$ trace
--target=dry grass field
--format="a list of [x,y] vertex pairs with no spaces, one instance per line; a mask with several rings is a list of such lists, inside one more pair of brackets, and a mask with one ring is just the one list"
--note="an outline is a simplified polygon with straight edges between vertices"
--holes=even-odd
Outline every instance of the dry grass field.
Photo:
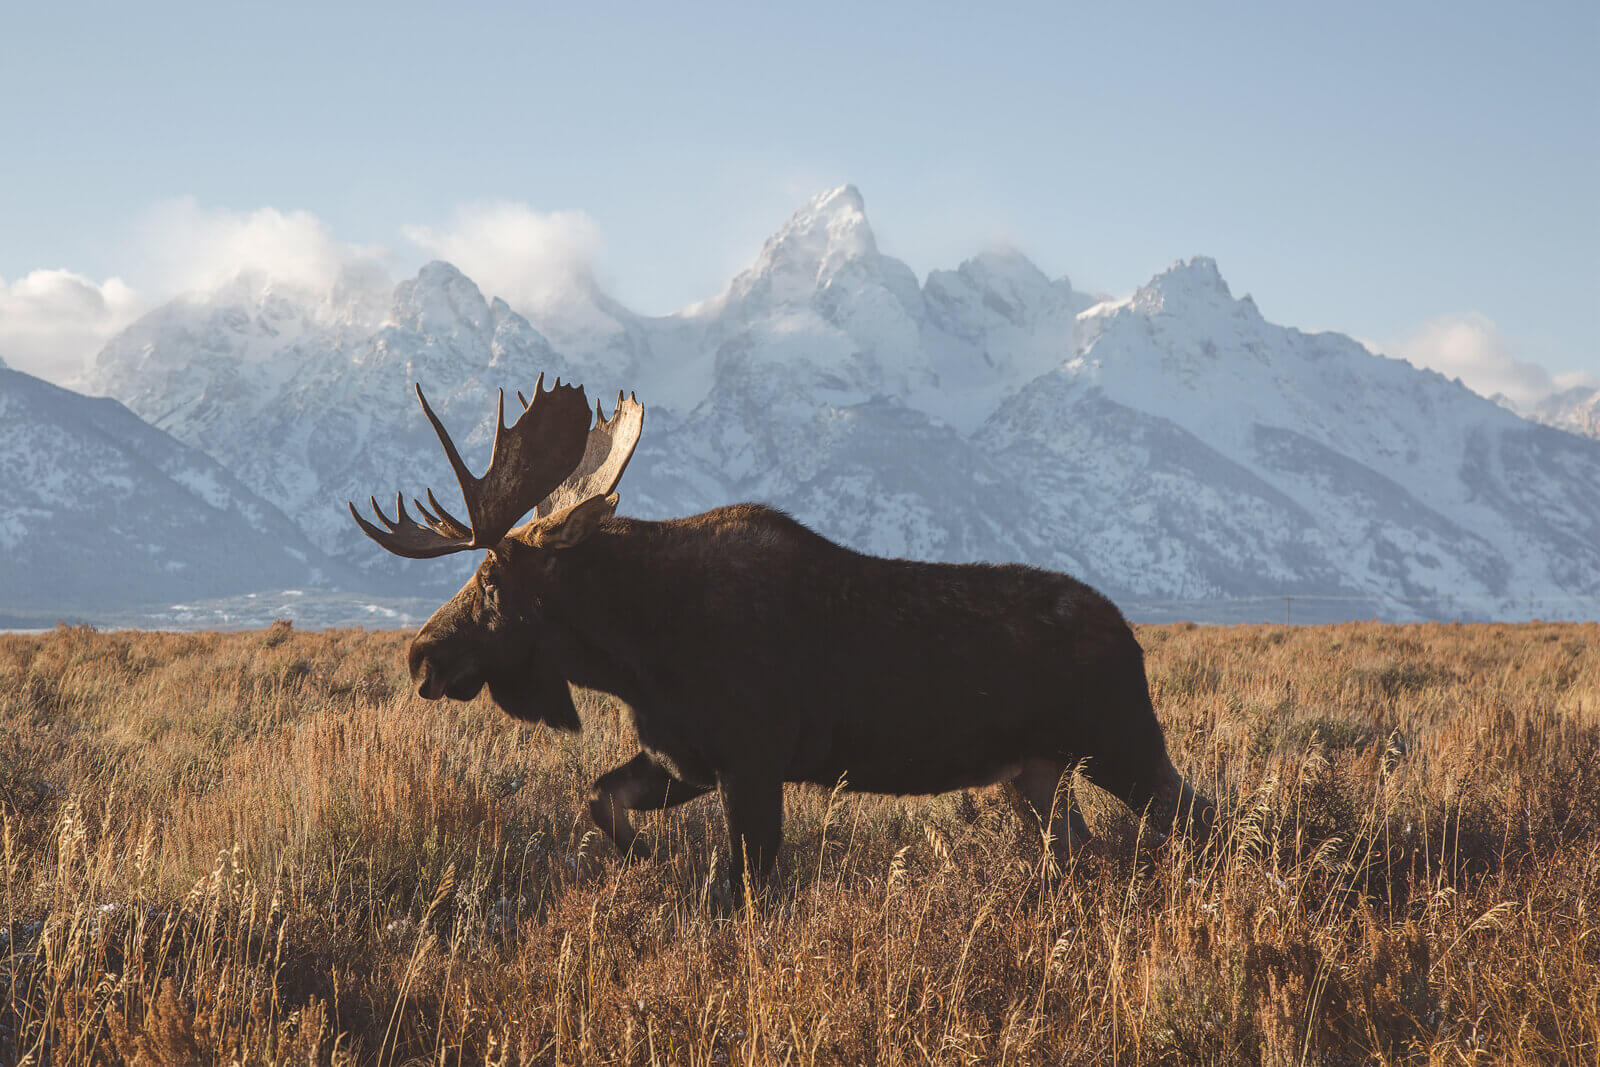
[[1101,848],[1061,879],[1041,878],[1039,850],[994,791],[905,800],[790,790],[780,883],[752,914],[731,908],[717,877],[722,826],[714,798],[644,821],[665,852],[657,863],[621,866],[583,814],[590,779],[634,750],[617,709],[589,700],[581,739],[516,724],[487,705],[425,704],[404,683],[402,633],[301,633],[284,625],[248,634],[99,633],[82,628],[0,638],[0,1063],[1129,1063],[1600,1062],[1600,625],[1141,628],[1156,700],[1177,764],[1223,803],[1226,833],[1199,855],[1177,846],[1138,863],[1137,823],[1084,788]]

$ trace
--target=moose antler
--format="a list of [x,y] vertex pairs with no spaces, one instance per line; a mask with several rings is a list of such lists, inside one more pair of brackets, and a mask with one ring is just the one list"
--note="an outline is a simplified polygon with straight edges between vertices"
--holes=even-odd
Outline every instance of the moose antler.
[[[586,447],[582,460],[560,485],[535,507],[535,519],[541,519],[555,512],[593,497],[609,495],[620,479],[638,442],[642,428],[643,407],[631,392],[625,400],[620,390],[612,416],[607,419],[599,402],[595,404],[595,424],[588,432]],[[526,407],[528,402],[518,392],[518,398]]]
[[592,445],[587,402],[582,386],[561,385],[558,378],[551,390],[544,391],[542,373],[535,385],[532,401],[523,399],[524,412],[509,429],[503,422],[504,394],[500,392],[490,464],[483,477],[475,477],[467,469],[449,435],[429,405],[419,385],[415,389],[424,412],[434,428],[455,473],[466,505],[469,524],[463,524],[442,508],[429,489],[427,496],[433,511],[412,500],[428,525],[419,524],[408,515],[402,495],[397,494],[395,520],[390,520],[372,498],[372,508],[386,529],[381,529],[365,520],[350,503],[350,512],[365,533],[389,552],[411,558],[424,558],[497,545],[514,524],[584,466]]

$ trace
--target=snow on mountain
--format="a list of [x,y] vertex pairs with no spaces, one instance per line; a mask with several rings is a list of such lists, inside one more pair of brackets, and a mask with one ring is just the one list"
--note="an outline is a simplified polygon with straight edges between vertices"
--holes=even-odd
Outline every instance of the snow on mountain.
[[[1134,571],[1133,595],[1198,598],[1287,593],[1366,597],[1388,613],[1402,612],[1409,601],[1450,616],[1512,597],[1552,600],[1600,593],[1600,449],[1592,442],[1532,425],[1434,372],[1375,355],[1342,334],[1309,334],[1267,323],[1249,298],[1234,300],[1212,261],[1200,257],[1163,272],[1125,302],[1098,306],[1082,314],[1080,354],[1027,386],[979,435],[1050,489],[1040,496],[1041,522],[1069,531],[1091,511],[1095,528],[1082,539],[1110,555],[1088,565],[1117,585]],[[1105,464],[1098,478],[1082,470]]]
[[394,289],[383,314],[368,318],[319,314],[307,303],[289,304],[281,293],[250,278],[208,296],[184,299],[159,310],[109,342],[92,371],[93,389],[122,397],[148,420],[216,458],[267,499],[287,511],[320,549],[359,564],[385,587],[443,587],[458,579],[461,566],[425,566],[382,554],[354,532],[345,504],[376,494],[392,511],[393,491],[453,487],[454,478],[417,404],[411,383],[420,382],[471,464],[486,465],[498,386],[527,391],[540,373],[568,376],[570,369],[532,326],[500,300],[487,301],[473,283],[448,263],[434,262]]
[[454,481],[408,389],[419,379],[475,466],[485,463],[495,387],[527,388],[541,370],[584,382],[596,396],[634,389],[649,409],[644,437],[624,487],[624,510],[642,516],[678,515],[741,499],[764,499],[863,551],[938,559],[1021,559],[1071,571],[1125,599],[1336,596],[1351,614],[1490,615],[1506,602],[1600,596],[1600,443],[1529,423],[1431,372],[1372,354],[1341,334],[1307,334],[1267,322],[1248,296],[1235,300],[1213,261],[1199,257],[1166,270],[1125,301],[1105,301],[1047,277],[1015,250],[993,250],[925,280],[879,250],[858,191],[845,185],[804,204],[721,294],[669,317],[636,316],[583,277],[523,317],[441,262],[396,288],[381,311],[310,293],[293,298],[255,280],[161,308],[107,345],[91,383],[219,461],[291,515],[319,547],[363,568],[386,592],[450,583],[459,569],[389,558],[353,530],[342,504],[384,487],[448,490]]
[[1502,395],[1497,395],[1494,399],[1503,406],[1532,421],[1583,436],[1600,439],[1600,387],[1577,386],[1556,393],[1524,408],[1519,408]]
[[[943,415],[950,421],[970,429],[993,409],[996,390],[1050,371],[1077,347],[1077,314],[1098,302],[1096,298],[1073,290],[1068,279],[1049,280],[1033,263],[1014,250],[995,250],[970,259],[954,271],[933,271],[924,289],[930,324],[925,343],[941,352],[937,388],[919,404],[933,409],[944,403]],[[950,397],[965,397],[967,405],[949,405]]]
[[285,515],[254,495],[216,462],[148,425],[115,400],[87,398],[0,365],[0,534],[0,618],[50,622],[63,615],[103,615],[106,611],[166,607],[171,601],[307,584],[336,585],[351,578],[321,555]]

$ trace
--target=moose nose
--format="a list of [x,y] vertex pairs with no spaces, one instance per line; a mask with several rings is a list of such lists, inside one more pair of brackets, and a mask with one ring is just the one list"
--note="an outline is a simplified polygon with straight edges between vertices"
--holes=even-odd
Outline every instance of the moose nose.
[[424,660],[421,665],[421,671],[417,688],[418,695],[427,700],[438,700],[444,695],[446,682],[438,673],[428,661]]
[[426,700],[436,700],[443,696],[446,684],[446,680],[437,669],[429,657],[429,648],[426,642],[419,640],[413,642],[409,650],[409,663],[410,673],[417,686],[417,694]]

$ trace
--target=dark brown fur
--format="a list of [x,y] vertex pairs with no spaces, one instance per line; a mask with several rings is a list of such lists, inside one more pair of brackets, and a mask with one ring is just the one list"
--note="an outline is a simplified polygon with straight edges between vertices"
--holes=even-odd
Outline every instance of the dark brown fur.
[[646,855],[625,811],[664,808],[717,789],[727,814],[736,895],[745,869],[768,874],[779,846],[784,781],[895,794],[928,794],[1003,781],[1052,838],[1061,860],[1088,837],[1061,777],[1081,760],[1087,778],[1167,828],[1178,818],[1207,831],[1211,812],[1172,766],[1150,701],[1140,646],[1119,611],[1095,590],[1065,575],[1017,565],[950,565],[875,558],[839,547],[774,509],[745,504],[663,523],[610,517],[615,497],[535,522],[507,535],[460,593],[431,619],[410,647],[411,670],[423,696],[469,698],[484,685],[510,714],[573,730],[579,726],[565,681],[613,694],[630,706],[643,752],[597,781],[590,812],[625,854]]

